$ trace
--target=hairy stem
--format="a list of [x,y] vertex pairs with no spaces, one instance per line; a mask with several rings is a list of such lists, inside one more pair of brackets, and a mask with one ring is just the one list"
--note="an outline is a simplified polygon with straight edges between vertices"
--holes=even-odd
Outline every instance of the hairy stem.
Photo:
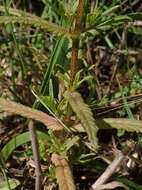
[[80,34],[80,33],[82,29],[83,17],[84,11],[86,0],[79,0],[79,2],[77,14],[75,26],[75,31],[74,29],[75,34]]
[[[78,59],[79,43],[80,42],[79,37],[82,29],[83,17],[83,16],[85,5],[86,0],[79,0],[79,2],[77,14],[76,21],[75,25],[74,34],[78,36],[78,38],[74,38],[72,41],[72,51],[71,68],[71,84],[72,86],[75,78],[75,76],[77,72],[77,63]],[[70,121],[70,118],[72,114],[72,110],[69,104],[67,107],[67,110],[66,119],[65,119],[67,123]]]
[[75,76],[77,72],[77,64],[78,58],[79,44],[79,39],[75,39],[73,40],[72,49],[73,49],[72,52],[71,67],[71,83],[73,84],[75,77]]
[[72,44],[72,52],[71,67],[71,83],[73,84],[77,70],[78,53],[79,49],[79,41],[80,43],[79,37],[82,29],[83,17],[83,16],[85,5],[86,0],[80,0],[79,2],[77,14],[76,21],[75,25],[74,34],[78,36],[78,38],[73,39]]

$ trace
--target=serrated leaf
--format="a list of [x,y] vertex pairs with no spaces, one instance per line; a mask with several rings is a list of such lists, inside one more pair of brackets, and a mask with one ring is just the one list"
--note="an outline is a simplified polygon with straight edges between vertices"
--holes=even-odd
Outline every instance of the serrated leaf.
[[71,93],[67,95],[69,96],[67,98],[73,110],[77,115],[77,116],[80,120],[84,128],[88,135],[88,137],[95,149],[99,148],[98,147],[98,143],[97,134],[98,128],[95,122],[95,120],[93,116],[93,112],[92,114],[91,110],[87,104],[85,104],[81,96],[78,92],[71,92]]
[[[99,129],[110,129],[114,128],[119,129],[123,129],[129,132],[142,132],[142,121],[138,120],[134,120],[125,118],[105,118],[103,119],[99,119],[95,120],[96,124]],[[75,131],[84,132],[85,132],[85,131],[82,125],[80,124],[73,126],[70,128]]]
[[41,122],[47,126],[49,128],[54,130],[58,130],[62,129],[62,127],[60,123],[55,119],[47,114],[46,114],[41,111],[34,109],[31,108],[27,106],[21,105],[23,104],[16,103],[12,101],[8,100],[3,99],[5,98],[0,98],[0,110],[3,111],[9,112],[14,114],[23,116],[24,117],[33,119]]
[[59,189],[62,190],[75,190],[75,187],[73,178],[71,170],[67,159],[64,157],[56,153],[53,153],[52,156],[51,161],[52,159],[52,161],[55,166],[55,170],[57,181],[59,185]]
[[56,33],[56,34],[61,36],[62,35],[68,37],[76,37],[76,35],[70,33],[64,28],[55,24],[47,22],[47,21],[40,18],[27,17],[23,17],[7,16],[0,16],[0,24],[18,23],[21,24],[30,25],[36,27],[38,27],[42,29]]
[[109,127],[120,129],[125,129],[126,131],[133,132],[133,131],[138,132],[142,132],[142,121],[138,120],[129,119],[123,118],[105,118],[107,119],[98,120],[97,122],[99,127],[100,124],[100,126],[108,128],[108,127],[111,128]]

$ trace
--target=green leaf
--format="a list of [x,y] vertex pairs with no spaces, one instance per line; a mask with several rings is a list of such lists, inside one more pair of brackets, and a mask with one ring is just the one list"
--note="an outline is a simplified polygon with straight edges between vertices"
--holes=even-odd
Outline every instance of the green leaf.
[[102,29],[106,28],[106,30],[111,28],[114,27],[124,24],[124,23],[132,21],[132,19],[126,15],[122,15],[120,16],[116,16],[108,19],[96,26],[96,29],[104,30]]
[[[20,183],[18,180],[14,179],[10,179],[9,181],[8,179],[11,189],[15,189]],[[8,187],[6,181],[2,181],[1,183],[0,181],[0,190],[8,190]]]
[[118,178],[117,181],[121,182],[126,185],[130,188],[132,189],[130,190],[142,190],[142,185],[137,184],[127,179],[128,178],[120,177],[122,178]]
[[87,32],[91,30],[92,29],[93,29],[104,32],[105,31],[113,28],[126,23],[133,21],[133,19],[127,15],[122,15],[118,16],[110,16],[112,17],[106,16],[105,18],[105,16],[97,22],[95,21],[93,22],[92,20],[92,24],[89,26],[89,30]]
[[53,71],[55,65],[59,64],[63,64],[64,62],[65,56],[63,52],[66,50],[68,50],[68,44],[69,42],[67,38],[66,38],[63,37],[59,39],[56,44],[51,56],[50,63],[46,71],[43,82],[42,83],[40,90],[40,93],[43,94],[45,93],[46,87],[48,84],[51,77],[51,75]]
[[[2,159],[3,157],[4,161],[7,161],[12,152],[19,146],[23,144],[31,141],[30,134],[29,132],[24,132],[26,133],[23,133],[13,138],[5,145],[1,151]],[[37,130],[37,134],[38,138],[42,140],[47,142],[50,141],[50,137],[46,134],[42,132],[38,131]]]
[[56,120],[57,121],[69,132],[71,132],[69,128],[56,116],[53,112],[44,102],[45,101],[41,101],[43,100],[39,98],[41,97],[39,97],[32,91],[35,96],[40,103],[46,108],[49,112]]
[[117,6],[114,6],[108,9],[104,12],[103,11],[102,16],[106,16],[113,12],[121,6],[119,5],[115,5]]
[[124,23],[125,22],[132,21],[131,17],[130,17],[127,15],[118,15],[120,16],[116,16],[113,18],[114,22],[113,24],[116,22],[120,23],[118,22],[123,22]]
[[88,137],[95,149],[99,148],[98,147],[98,141],[97,134],[98,128],[93,117],[93,114],[87,104],[85,104],[81,96],[78,92],[71,92],[69,93],[67,98],[73,110],[77,115],[77,116],[80,120],[84,128],[88,135]]
[[142,12],[137,12],[139,13],[132,13],[126,14],[134,20],[142,20]]
[[64,3],[59,1],[59,8],[56,7],[54,3],[49,1],[50,0],[42,0],[43,2],[43,4],[44,2],[47,8],[50,7],[53,11],[55,13],[58,15],[62,16],[65,20],[66,19],[65,14],[65,10],[63,4]]
[[78,136],[74,136],[74,137],[67,139],[68,140],[64,143],[65,149],[66,151],[70,149],[75,143],[78,143],[76,142],[80,139],[79,138]]

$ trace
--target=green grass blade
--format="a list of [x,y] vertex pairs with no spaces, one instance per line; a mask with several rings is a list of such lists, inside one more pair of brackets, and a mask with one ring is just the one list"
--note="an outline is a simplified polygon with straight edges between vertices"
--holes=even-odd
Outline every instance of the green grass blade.
[[[31,141],[30,134],[29,132],[24,132],[26,133],[23,133],[13,138],[5,145],[1,151],[1,154],[5,162],[6,161],[7,161],[12,152],[19,146],[23,144]],[[37,134],[38,138],[44,141],[48,142],[50,141],[50,137],[46,134],[40,131],[37,131]]]
[[[39,92],[42,95],[44,95],[45,92],[47,87],[48,87],[48,84],[51,76],[53,72],[54,66],[58,64],[61,64],[63,56],[63,52],[62,52],[64,49],[65,46],[67,50],[68,48],[67,49],[68,40],[65,38],[63,37],[59,39],[56,44],[53,52],[51,56],[50,64],[49,65],[47,69],[42,83]],[[36,101],[33,106],[33,108],[37,108],[39,106],[39,102]]]
[[63,38],[60,38],[56,44],[53,52],[51,56],[51,60],[48,68],[45,75],[44,82],[42,84],[40,91],[40,93],[44,93],[45,91],[45,86],[48,84],[52,73],[55,65],[60,64],[61,64],[62,58],[62,52],[64,48],[68,42],[66,38],[62,37]]
[[[46,90],[47,89],[50,78],[54,69],[54,66],[58,64],[61,64],[63,60],[64,54],[63,56],[63,52],[64,48],[68,49],[68,42],[69,42],[67,38],[61,37],[60,37],[56,43],[56,44],[52,53],[50,63],[48,67],[44,76],[43,83],[42,81],[41,87],[39,91],[40,95],[44,95]],[[40,103],[39,101],[35,101],[33,105],[33,108],[37,109]],[[28,124],[29,120],[28,121],[27,119],[26,124]]]
[[[18,42],[17,41],[15,35],[13,31],[14,31],[14,25],[12,23],[8,23],[8,25],[7,25],[9,29],[9,31],[11,34],[13,38],[17,51],[21,64],[22,70],[22,74],[24,78],[24,75],[27,75],[27,71],[26,67],[24,63],[24,60],[21,54]],[[6,3],[7,2],[3,1],[4,2],[5,12],[6,16],[10,17],[9,14],[6,4]]]
[[116,180],[126,185],[132,190],[142,190],[142,185],[137,184],[132,181],[131,181],[124,177],[120,177],[122,178],[119,178]]

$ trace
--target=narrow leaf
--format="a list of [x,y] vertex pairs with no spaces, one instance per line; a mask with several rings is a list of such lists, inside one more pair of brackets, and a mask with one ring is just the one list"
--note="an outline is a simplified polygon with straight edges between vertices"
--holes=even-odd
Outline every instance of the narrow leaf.
[[138,12],[134,13],[129,13],[128,16],[132,18],[134,20],[141,20],[142,18],[142,12]]
[[[24,132],[26,133],[23,133],[11,139],[2,149],[0,154],[5,162],[6,161],[7,161],[12,152],[19,146],[28,142],[31,141],[30,134],[29,132]],[[42,132],[37,130],[37,135],[39,140],[40,139],[43,141],[49,142],[50,140],[49,136],[46,134]]]
[[109,127],[120,129],[125,129],[126,131],[133,132],[133,131],[138,132],[142,132],[142,121],[138,120],[129,119],[123,118],[107,118],[103,120],[101,120],[103,122],[99,122],[101,121],[99,119],[97,123],[98,123],[98,126],[108,127],[111,128]]
[[137,184],[132,181],[127,179],[128,178],[122,177],[121,177],[116,180],[126,185],[130,188],[132,189],[130,190],[142,190],[142,185]]
[[[63,52],[65,52],[65,49],[68,50],[68,40],[66,38],[62,37],[60,37],[59,41],[58,39],[53,50],[51,56],[50,62],[46,70],[43,81],[42,82],[39,92],[40,94],[44,95],[48,85],[49,81],[51,77],[51,75],[54,69],[55,65],[62,63],[63,63]],[[37,109],[39,105],[39,102],[35,101],[34,105],[32,105],[34,106],[32,107]]]
[[107,16],[118,9],[120,6],[121,5],[117,5],[108,9],[102,13],[103,16]]
[[[142,132],[142,121],[138,120],[134,120],[125,118],[105,118],[103,119],[98,119],[95,121],[98,128],[101,129],[110,129],[114,128],[119,129],[123,129],[129,132]],[[74,131],[85,132],[85,131],[82,125],[80,124],[73,126],[70,128]]]
[[80,120],[84,128],[88,135],[88,137],[95,149],[98,148],[98,143],[97,134],[98,128],[95,122],[95,120],[93,116],[93,114],[87,104],[85,104],[81,96],[78,92],[71,92],[68,96],[67,98],[73,110],[77,115],[77,116]]
[[43,123],[49,128],[54,130],[58,130],[62,129],[62,127],[60,123],[55,119],[47,114],[46,114],[41,111],[34,109],[31,108],[18,103],[16,103],[12,101],[6,100],[2,98],[0,98],[0,110],[8,112],[15,114],[20,115],[24,117],[33,119],[39,121]]
[[23,17],[7,16],[0,16],[0,24],[18,23],[21,24],[30,25],[36,27],[38,27],[45,30],[49,31],[54,32],[59,35],[63,35],[67,37],[76,37],[76,35],[70,33],[64,28],[55,24],[47,22],[47,21],[40,18],[28,17]]
[[[13,15],[18,16],[26,16],[38,18],[39,17],[35,15],[28,12],[23,11],[18,9],[8,7],[8,12]],[[5,12],[5,7],[4,6],[0,6],[0,12]]]
[[57,154],[58,153],[53,153],[52,156],[51,161],[52,159],[53,164],[54,164],[56,169],[55,170],[57,181],[59,185],[59,189],[62,190],[75,190],[75,187],[73,178],[71,170],[67,159],[62,156]]

